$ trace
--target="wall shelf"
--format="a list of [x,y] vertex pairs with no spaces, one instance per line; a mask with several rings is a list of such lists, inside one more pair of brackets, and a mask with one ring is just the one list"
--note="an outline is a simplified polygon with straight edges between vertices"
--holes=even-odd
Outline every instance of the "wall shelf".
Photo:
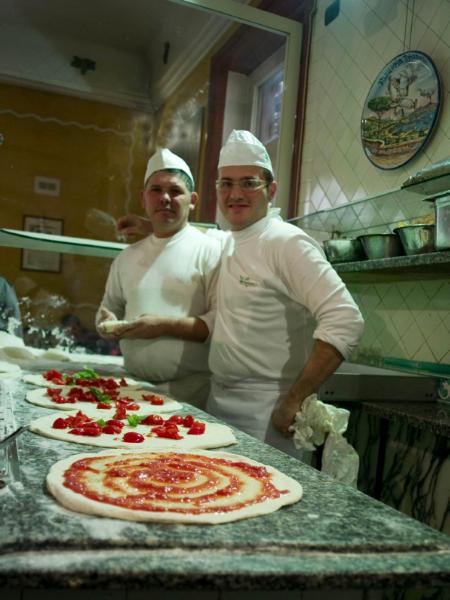
[[432,204],[426,201],[450,193],[450,175],[441,175],[423,182],[395,189],[334,208],[320,211],[291,219],[287,222],[300,227],[313,236],[322,239],[328,239],[333,233],[338,232],[344,237],[354,237],[366,233],[381,233],[391,231],[400,224],[432,213],[434,209]]
[[440,252],[436,252],[414,255],[392,257],[383,259],[378,259],[341,263],[334,263],[333,266],[336,270],[346,282],[352,282],[385,281],[389,279],[401,280],[404,279],[440,279],[444,276],[450,276],[450,250]]

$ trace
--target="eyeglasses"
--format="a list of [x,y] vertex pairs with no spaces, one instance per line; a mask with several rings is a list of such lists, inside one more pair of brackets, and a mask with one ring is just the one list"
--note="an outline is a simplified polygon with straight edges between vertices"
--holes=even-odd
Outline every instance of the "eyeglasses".
[[238,180],[226,179],[220,179],[216,181],[216,188],[219,192],[223,193],[230,192],[235,185],[237,185],[241,191],[249,193],[250,192],[256,192],[266,187],[270,184],[264,180],[257,178],[249,177],[245,177]]

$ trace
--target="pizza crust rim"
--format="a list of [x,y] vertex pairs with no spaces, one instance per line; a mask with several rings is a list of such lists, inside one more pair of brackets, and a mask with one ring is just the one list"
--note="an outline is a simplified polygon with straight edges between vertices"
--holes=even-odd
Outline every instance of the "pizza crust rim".
[[[81,402],[77,405],[71,404],[57,404],[47,397],[47,391],[48,387],[54,388],[49,386],[31,390],[27,392],[25,397],[26,401],[34,405],[42,407],[66,412],[75,410],[75,406],[80,410],[86,410],[86,413],[90,413],[100,414],[93,403]],[[135,393],[155,394],[165,399],[165,405],[141,405],[144,412],[150,411],[157,414],[161,413],[172,412],[183,409],[183,404],[165,394],[162,394],[145,389],[132,388],[128,392],[132,398]],[[69,388],[73,386],[56,386],[59,388]],[[142,410],[132,412],[138,414],[142,414]],[[136,402],[138,403],[141,401],[137,399]]]
[[[124,455],[129,454],[135,456],[136,452],[126,452],[120,450],[78,454],[61,460],[51,466],[46,478],[47,489],[62,506],[75,512],[89,515],[93,517],[103,517],[129,521],[149,523],[151,522],[160,523],[214,525],[256,517],[275,512],[284,506],[290,505],[300,501],[303,495],[303,488],[300,483],[273,467],[259,462],[242,455],[220,451],[168,449],[164,453],[168,452],[222,458],[235,461],[242,461],[251,465],[265,467],[272,476],[272,484],[279,489],[289,489],[288,493],[283,495],[276,499],[267,499],[262,503],[254,504],[234,511],[203,514],[185,514],[169,511],[165,513],[134,510],[107,504],[87,498],[62,485],[64,471],[73,463],[81,459],[97,456]],[[161,453],[161,450],[145,450],[145,454],[154,452]]]
[[[190,435],[178,441],[167,438],[153,438],[148,443],[153,447],[145,446],[145,442],[133,444],[129,442],[117,441],[113,442],[114,436],[104,434],[104,437],[77,436],[68,433],[66,429],[55,429],[51,426],[54,420],[60,417],[75,415],[77,411],[70,413],[45,415],[34,420],[29,425],[30,431],[48,438],[60,441],[103,448],[120,449],[134,452],[151,451],[160,451],[180,447],[180,445],[187,449],[204,449],[230,446],[237,442],[231,428],[223,424],[206,422],[206,432],[202,435]],[[124,431],[141,431],[138,426],[134,428],[128,428]],[[208,425],[213,431],[207,436]],[[111,439],[110,443],[99,443],[101,439],[106,442]],[[216,441],[223,435],[221,442]],[[188,445],[181,444],[185,440]]]

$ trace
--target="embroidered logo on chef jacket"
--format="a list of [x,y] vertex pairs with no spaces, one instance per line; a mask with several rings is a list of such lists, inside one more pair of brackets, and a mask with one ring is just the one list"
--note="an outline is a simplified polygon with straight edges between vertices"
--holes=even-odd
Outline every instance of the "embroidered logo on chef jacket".
[[245,277],[241,275],[239,279],[240,286],[241,285],[245,287],[256,287],[257,285],[258,284],[254,281],[249,278],[251,277]]

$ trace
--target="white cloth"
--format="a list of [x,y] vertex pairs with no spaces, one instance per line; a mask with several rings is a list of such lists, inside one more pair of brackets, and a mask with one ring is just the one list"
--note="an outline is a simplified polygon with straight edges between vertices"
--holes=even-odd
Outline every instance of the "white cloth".
[[[145,314],[182,318],[190,316],[200,317],[212,331],[214,317],[216,282],[221,252],[220,243],[188,225],[170,238],[158,238],[152,235],[126,248],[112,263],[102,304],[115,314],[117,318],[130,320]],[[165,337],[156,339],[120,340],[126,370],[137,377],[154,382],[178,379],[198,373],[205,378],[209,375],[207,361],[209,344]]]
[[319,400],[316,394],[312,394],[305,399],[300,409],[296,414],[294,423],[291,427],[294,433],[293,440],[296,447],[312,450],[316,447],[324,444],[327,434],[331,432],[338,434],[342,434],[346,431],[350,414],[348,410],[324,403]]
[[[325,258],[319,244],[298,228],[269,216],[243,230],[232,233],[224,248],[217,292],[218,303],[209,361],[215,386],[208,401],[207,411],[252,434],[250,423],[255,420],[261,424],[260,431],[267,430],[271,412],[280,395],[288,390],[309,358],[313,338],[325,341],[337,348],[347,358],[361,336],[363,322],[359,309],[340,278]],[[228,393],[217,394],[218,385],[235,390],[240,387],[246,390],[236,400]],[[262,383],[268,390],[263,407],[256,402]]]
[[296,448],[301,449],[313,450],[317,447],[323,445],[322,464],[321,471],[328,474],[336,480],[356,487],[359,467],[359,456],[355,450],[342,435],[347,429],[350,411],[319,401],[316,394],[312,394],[305,399],[300,410],[296,415],[294,423],[291,428],[294,432],[293,440]]

